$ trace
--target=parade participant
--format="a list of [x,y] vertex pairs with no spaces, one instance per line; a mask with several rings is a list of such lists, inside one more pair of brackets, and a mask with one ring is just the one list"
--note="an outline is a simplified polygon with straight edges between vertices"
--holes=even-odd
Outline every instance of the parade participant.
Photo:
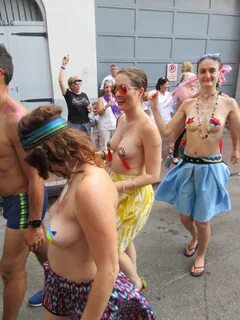
[[29,254],[29,250],[35,252],[39,261],[42,263],[46,260],[46,246],[43,245],[44,235],[41,222],[47,208],[47,194],[44,201],[44,185],[42,179],[38,176],[37,171],[26,164],[24,160],[25,154],[21,146],[17,133],[17,128],[18,122],[23,115],[27,113],[26,108],[10,97],[8,87],[13,75],[13,67],[12,58],[3,44],[0,44],[0,122],[1,136],[0,141],[1,145],[0,154],[0,194],[3,200],[3,214],[7,222],[3,249],[3,253],[0,264],[0,273],[4,283],[3,294],[3,320],[16,320],[26,291],[26,261]]
[[63,57],[61,66],[59,74],[59,85],[66,102],[68,110],[68,121],[71,127],[75,128],[84,132],[90,135],[91,130],[90,125],[90,120],[88,115],[92,107],[91,106],[88,96],[83,92],[81,92],[81,88],[82,80],[77,76],[71,76],[68,80],[68,89],[65,83],[65,75],[64,77],[66,66],[70,61],[69,54]]
[[184,81],[186,78],[187,77],[191,77],[189,76],[194,75],[193,70],[193,66],[191,62],[189,61],[184,61],[182,65],[182,74],[180,76],[180,82]]
[[118,70],[118,68],[116,64],[112,64],[110,68],[110,74],[103,79],[100,87],[100,90],[103,90],[104,89],[104,85],[105,81],[111,81],[114,85],[115,83],[115,81]]
[[116,97],[119,109],[124,113],[118,119],[118,124],[115,132],[109,143],[107,159],[111,166],[111,174],[119,193],[119,200],[117,214],[118,245],[120,257],[120,268],[136,285],[140,289],[144,286],[137,272],[136,253],[133,241],[136,236],[144,226],[150,214],[154,198],[151,184],[158,182],[160,178],[161,162],[161,139],[156,125],[143,110],[141,105],[147,86],[147,79],[146,75],[141,69],[135,68],[126,68],[119,71],[116,78]]
[[[61,194],[49,211],[50,219],[46,234],[49,242],[48,262],[44,264],[45,270],[45,282],[43,296],[43,304],[46,309],[44,320],[51,320],[66,317],[70,319],[89,319],[93,320],[104,319],[155,319],[154,314],[149,304],[123,273],[118,273],[118,260],[116,226],[116,211],[118,199],[116,189],[88,137],[83,133],[68,126],[64,119],[60,117],[62,109],[57,106],[40,107],[21,119],[18,130],[21,142],[27,154],[26,162],[36,168],[43,179],[47,179],[50,172],[68,180]],[[101,201],[96,201],[96,190],[98,198]],[[99,181],[101,181],[101,186],[99,189]]]
[[170,171],[161,183],[156,192],[156,199],[168,202],[175,205],[180,213],[180,218],[182,223],[191,234],[192,238],[190,242],[184,250],[184,256],[191,257],[196,253],[195,261],[191,268],[190,272],[192,276],[200,276],[204,273],[205,267],[205,257],[211,233],[210,220],[217,214],[231,209],[229,195],[226,189],[229,173],[228,167],[222,160],[222,156],[219,151],[219,139],[221,138],[226,121],[228,121],[229,126],[233,140],[233,150],[231,156],[231,162],[236,163],[239,158],[240,120],[240,114],[238,106],[234,99],[219,94],[217,87],[220,75],[221,63],[220,56],[217,54],[207,54],[201,57],[197,63],[197,75],[200,87],[200,94],[198,97],[185,100],[181,105],[172,120],[167,124],[164,123],[157,107],[157,97],[152,96],[151,105],[158,128],[162,135],[168,135],[178,128],[183,128],[186,124],[186,130],[187,136],[184,156],[177,166]]
[[115,96],[113,95],[112,90],[113,83],[111,81],[107,80],[104,83],[103,91],[104,89],[104,95],[98,99],[98,101],[96,109],[99,115],[100,115],[98,125],[99,125],[100,147],[101,150],[106,150],[107,148],[107,144],[110,139],[113,135],[115,131],[116,127],[116,123],[117,119],[121,113],[118,108]]

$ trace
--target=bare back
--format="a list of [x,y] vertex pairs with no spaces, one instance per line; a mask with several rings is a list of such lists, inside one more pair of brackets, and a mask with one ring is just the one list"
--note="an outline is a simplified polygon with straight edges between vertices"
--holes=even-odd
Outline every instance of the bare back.
[[0,153],[0,195],[3,196],[13,195],[22,192],[26,191],[28,187],[28,182],[23,170],[21,163],[22,159],[20,160],[17,151],[18,145],[17,126],[18,122],[22,115],[26,114],[28,110],[8,96],[5,100],[0,106],[0,146],[1,144]]

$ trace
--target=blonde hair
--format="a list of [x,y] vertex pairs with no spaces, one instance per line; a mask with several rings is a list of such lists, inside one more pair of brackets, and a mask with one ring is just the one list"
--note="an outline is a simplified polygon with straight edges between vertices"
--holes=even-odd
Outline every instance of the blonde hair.
[[185,61],[184,63],[183,61],[182,68],[182,72],[192,72],[193,70],[193,64],[189,61]]

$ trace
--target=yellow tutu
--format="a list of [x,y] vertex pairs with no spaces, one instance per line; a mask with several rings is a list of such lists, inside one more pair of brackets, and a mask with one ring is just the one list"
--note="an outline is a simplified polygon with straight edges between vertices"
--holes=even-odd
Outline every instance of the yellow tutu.
[[[126,249],[132,242],[136,236],[144,226],[150,214],[154,200],[154,193],[151,184],[143,187],[133,189],[124,193],[119,193],[119,201],[117,211],[117,224],[118,246],[119,253],[123,253]],[[131,180],[137,176],[128,175],[111,172],[111,176],[113,181],[115,182],[127,180]]]

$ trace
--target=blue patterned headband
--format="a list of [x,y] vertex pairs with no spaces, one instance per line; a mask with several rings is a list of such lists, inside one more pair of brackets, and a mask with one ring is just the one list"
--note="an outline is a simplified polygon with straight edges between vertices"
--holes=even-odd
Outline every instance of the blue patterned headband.
[[63,119],[64,118],[58,117],[46,123],[40,127],[27,134],[23,135],[22,136],[20,140],[25,150],[30,149],[40,143],[46,140],[57,133],[68,127],[68,126],[67,122]]
[[208,53],[203,55],[199,57],[198,56],[197,62],[199,62],[209,57],[209,58],[218,59],[220,58],[220,54],[219,52],[217,53]]

